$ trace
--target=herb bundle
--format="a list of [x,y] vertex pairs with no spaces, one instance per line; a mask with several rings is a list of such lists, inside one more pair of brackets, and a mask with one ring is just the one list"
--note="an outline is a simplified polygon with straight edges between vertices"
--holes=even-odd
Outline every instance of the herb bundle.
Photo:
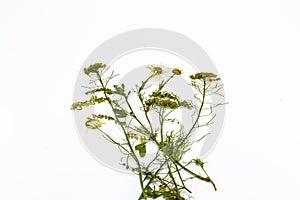
[[[104,104],[108,105],[111,115],[106,112],[91,115],[86,118],[85,126],[90,129],[98,130],[105,138],[113,144],[121,151],[123,156],[120,160],[120,164],[137,175],[139,179],[141,194],[136,198],[139,200],[154,199],[161,197],[167,200],[184,200],[189,198],[192,192],[188,187],[186,183],[189,179],[198,179],[210,183],[216,191],[217,189],[215,184],[204,168],[204,162],[199,158],[194,158],[186,161],[184,157],[190,150],[193,144],[197,143],[203,139],[207,134],[192,136],[195,131],[202,127],[211,125],[215,116],[213,110],[216,107],[224,104],[222,103],[215,104],[209,101],[209,96],[214,95],[221,95],[219,92],[223,87],[218,76],[215,73],[203,72],[190,75],[190,86],[196,92],[194,96],[197,104],[188,99],[182,100],[179,95],[167,90],[166,87],[170,80],[176,80],[177,76],[182,75],[183,70],[177,67],[172,69],[157,65],[150,65],[147,67],[150,72],[146,79],[140,83],[134,88],[126,88],[124,84],[116,85],[112,85],[111,82],[117,75],[114,71],[109,72],[109,67],[102,63],[95,63],[84,69],[84,73],[90,77],[92,85],[86,93],[89,97],[86,101],[74,102],[71,106],[71,110],[81,110],[89,106],[93,106],[97,104]],[[182,123],[174,115],[174,110],[185,109],[193,110],[193,115],[191,116],[192,126],[187,130]],[[115,124],[122,131],[122,140],[118,139],[108,132],[103,129],[104,124],[109,122]],[[130,100],[131,96],[135,96],[139,102],[140,109],[135,109]],[[158,85],[153,88],[149,86],[150,81],[159,78]],[[154,153],[148,153],[147,149],[150,143],[156,147]],[[153,123],[150,116],[154,113],[157,117],[159,122],[158,125]],[[147,155],[152,158],[146,160]],[[206,119],[203,123],[200,119]],[[152,88],[150,92],[148,88]]]

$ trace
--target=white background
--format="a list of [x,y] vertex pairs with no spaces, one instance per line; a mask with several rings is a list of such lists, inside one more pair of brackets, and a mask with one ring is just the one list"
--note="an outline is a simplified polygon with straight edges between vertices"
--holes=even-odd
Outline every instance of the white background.
[[227,107],[227,115],[222,137],[212,154],[206,158],[208,171],[217,184],[219,190],[215,193],[209,184],[196,182],[192,184],[195,199],[265,200],[300,199],[299,191],[300,179],[300,136],[299,125],[300,101],[299,88],[300,16],[299,12],[300,4],[297,0],[245,0],[211,1],[194,0],[186,1],[164,0],[146,0],[74,1],[52,1],[30,0],[26,1],[0,0],[0,87],[1,91],[0,134],[0,199],[10,200],[69,199],[75,200],[88,199],[136,199],[139,191],[137,178],[110,170],[95,161],[82,146],[74,128],[73,117],[69,107],[72,102],[73,86],[81,65],[90,53],[105,40],[119,33],[133,29],[150,27],[170,29],[186,35],[202,46],[216,64],[225,85],[226,98],[230,103]]

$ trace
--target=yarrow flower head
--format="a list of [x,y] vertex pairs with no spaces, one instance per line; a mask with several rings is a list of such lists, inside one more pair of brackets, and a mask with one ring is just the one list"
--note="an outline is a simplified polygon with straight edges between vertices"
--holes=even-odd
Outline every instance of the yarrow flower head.
[[190,78],[193,80],[200,79],[210,81],[217,81],[221,79],[216,77],[218,76],[217,75],[213,73],[203,72],[199,72],[201,73],[198,73],[190,75]]
[[92,117],[88,117],[85,119],[87,119],[85,124],[87,128],[92,129],[96,129],[102,126],[103,122],[101,121],[99,117],[96,116],[98,115],[93,114]]
[[177,67],[175,67],[174,69],[173,67],[172,73],[176,75],[181,75],[183,72],[183,70]]
[[96,63],[91,65],[87,68],[84,68],[84,73],[88,75],[90,75],[90,73],[96,73],[100,70],[98,69],[102,69],[106,67],[106,64],[102,63]]

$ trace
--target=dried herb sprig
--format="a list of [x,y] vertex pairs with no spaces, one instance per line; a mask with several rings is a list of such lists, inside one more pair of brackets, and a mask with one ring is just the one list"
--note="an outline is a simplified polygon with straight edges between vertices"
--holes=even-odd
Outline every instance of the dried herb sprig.
[[[129,170],[138,175],[141,189],[141,193],[138,199],[153,199],[161,197],[167,200],[183,200],[187,199],[191,191],[186,185],[187,180],[195,178],[212,184],[213,188],[217,189],[215,184],[204,168],[205,163],[199,158],[195,158],[188,161],[184,161],[184,155],[191,149],[193,144],[202,140],[207,134],[194,138],[190,137],[196,129],[212,124],[215,117],[213,109],[218,106],[223,105],[223,102],[216,104],[207,101],[207,97],[211,95],[219,95],[223,85],[219,83],[220,78],[216,74],[208,72],[202,72],[190,75],[191,81],[190,86],[196,90],[195,99],[199,102],[195,106],[191,100],[181,100],[178,95],[169,91],[165,87],[170,80],[174,79],[182,74],[183,70],[177,67],[170,69],[161,66],[151,65],[147,67],[150,71],[149,76],[142,82],[134,88],[127,90],[124,84],[108,87],[110,81],[117,75],[113,72],[107,76],[108,68],[104,63],[95,63],[84,69],[84,73],[90,77],[92,82],[96,86],[91,90],[87,91],[85,95],[92,95],[88,100],[81,102],[74,102],[71,107],[72,110],[80,110],[85,107],[103,103],[108,104],[113,114],[113,117],[103,113],[99,114],[92,114],[85,122],[86,127],[92,129],[96,129],[109,141],[118,147],[124,156],[120,160],[121,164]],[[191,116],[192,126],[189,130],[184,130],[184,125],[175,118],[172,114],[176,109],[193,109],[195,114]],[[122,130],[123,136],[123,141],[118,141],[110,134],[105,132],[102,128],[105,120],[114,122]],[[157,148],[156,152],[152,158],[148,162],[142,161],[143,157],[147,156],[147,147],[150,142],[156,144]],[[149,93],[146,92],[149,81],[158,77],[161,79],[157,88]],[[140,110],[134,110],[129,100],[129,95],[137,95],[140,105]],[[149,116],[151,112],[157,113],[159,123],[157,127],[151,121]],[[166,129],[169,122],[171,124],[172,130]],[[143,117],[135,114],[142,111]],[[193,165],[198,167],[198,171],[194,171]],[[200,121],[205,117],[206,121]]]

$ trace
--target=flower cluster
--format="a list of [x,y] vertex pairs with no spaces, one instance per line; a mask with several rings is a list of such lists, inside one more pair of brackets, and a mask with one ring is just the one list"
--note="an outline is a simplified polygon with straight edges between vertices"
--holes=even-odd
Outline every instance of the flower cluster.
[[87,119],[85,125],[87,128],[92,129],[96,129],[102,126],[103,123],[97,115],[93,114],[92,117],[87,117]]
[[179,104],[173,100],[167,99],[163,99],[156,97],[151,97],[151,98],[145,101],[145,103],[148,107],[149,108],[151,106],[158,106],[168,108],[175,109],[179,107]]
[[102,63],[96,63],[91,65],[87,68],[84,68],[84,73],[88,75],[90,75],[90,73],[98,73],[99,69],[102,69],[106,67],[106,64]]
[[92,95],[94,96],[91,96],[90,100],[89,100],[82,102],[75,102],[72,104],[70,109],[73,110],[81,110],[84,108],[82,107],[87,107],[93,105],[95,105],[97,102],[98,104],[104,102],[106,99],[102,97],[98,98],[96,95]]
[[85,94],[93,94],[97,92],[102,92],[106,94],[112,94],[112,90],[108,88],[98,88],[94,89],[90,91],[85,92]]
[[216,77],[218,76],[217,75],[213,73],[205,72],[200,72],[202,73],[198,73],[190,75],[190,78],[193,80],[200,79],[210,81],[217,81],[221,79]]
[[183,72],[183,70],[177,67],[175,67],[174,69],[173,67],[172,73],[176,75],[181,75]]
[[128,132],[127,135],[129,139],[141,140],[140,141],[140,143],[146,143],[147,142],[147,138],[143,136],[139,136],[139,135],[134,133]]
[[116,120],[112,117],[107,115],[103,115],[99,114],[101,115],[92,114],[92,117],[87,117],[87,119],[85,125],[87,128],[92,129],[96,129],[101,127],[103,123],[101,120],[101,119],[110,120]]
[[184,100],[180,102],[180,106],[183,107],[187,108],[188,109],[192,109],[193,107],[193,103],[190,101]]
[[96,116],[101,119],[112,120],[116,120],[112,117],[107,115],[100,114]]
[[151,97],[149,99],[145,101],[146,107],[147,105],[149,109],[150,106],[159,106],[167,108],[175,109],[179,107],[184,107],[190,109],[194,108],[193,107],[193,105],[191,102],[184,100],[185,101],[180,101],[178,97],[173,93],[172,93],[165,91],[161,91],[157,90],[159,91],[153,91],[152,94],[148,95]]
[[163,98],[177,100],[178,102],[178,99],[176,95],[168,92],[166,91],[161,92],[163,91],[154,91],[150,96],[150,97],[154,97]]

